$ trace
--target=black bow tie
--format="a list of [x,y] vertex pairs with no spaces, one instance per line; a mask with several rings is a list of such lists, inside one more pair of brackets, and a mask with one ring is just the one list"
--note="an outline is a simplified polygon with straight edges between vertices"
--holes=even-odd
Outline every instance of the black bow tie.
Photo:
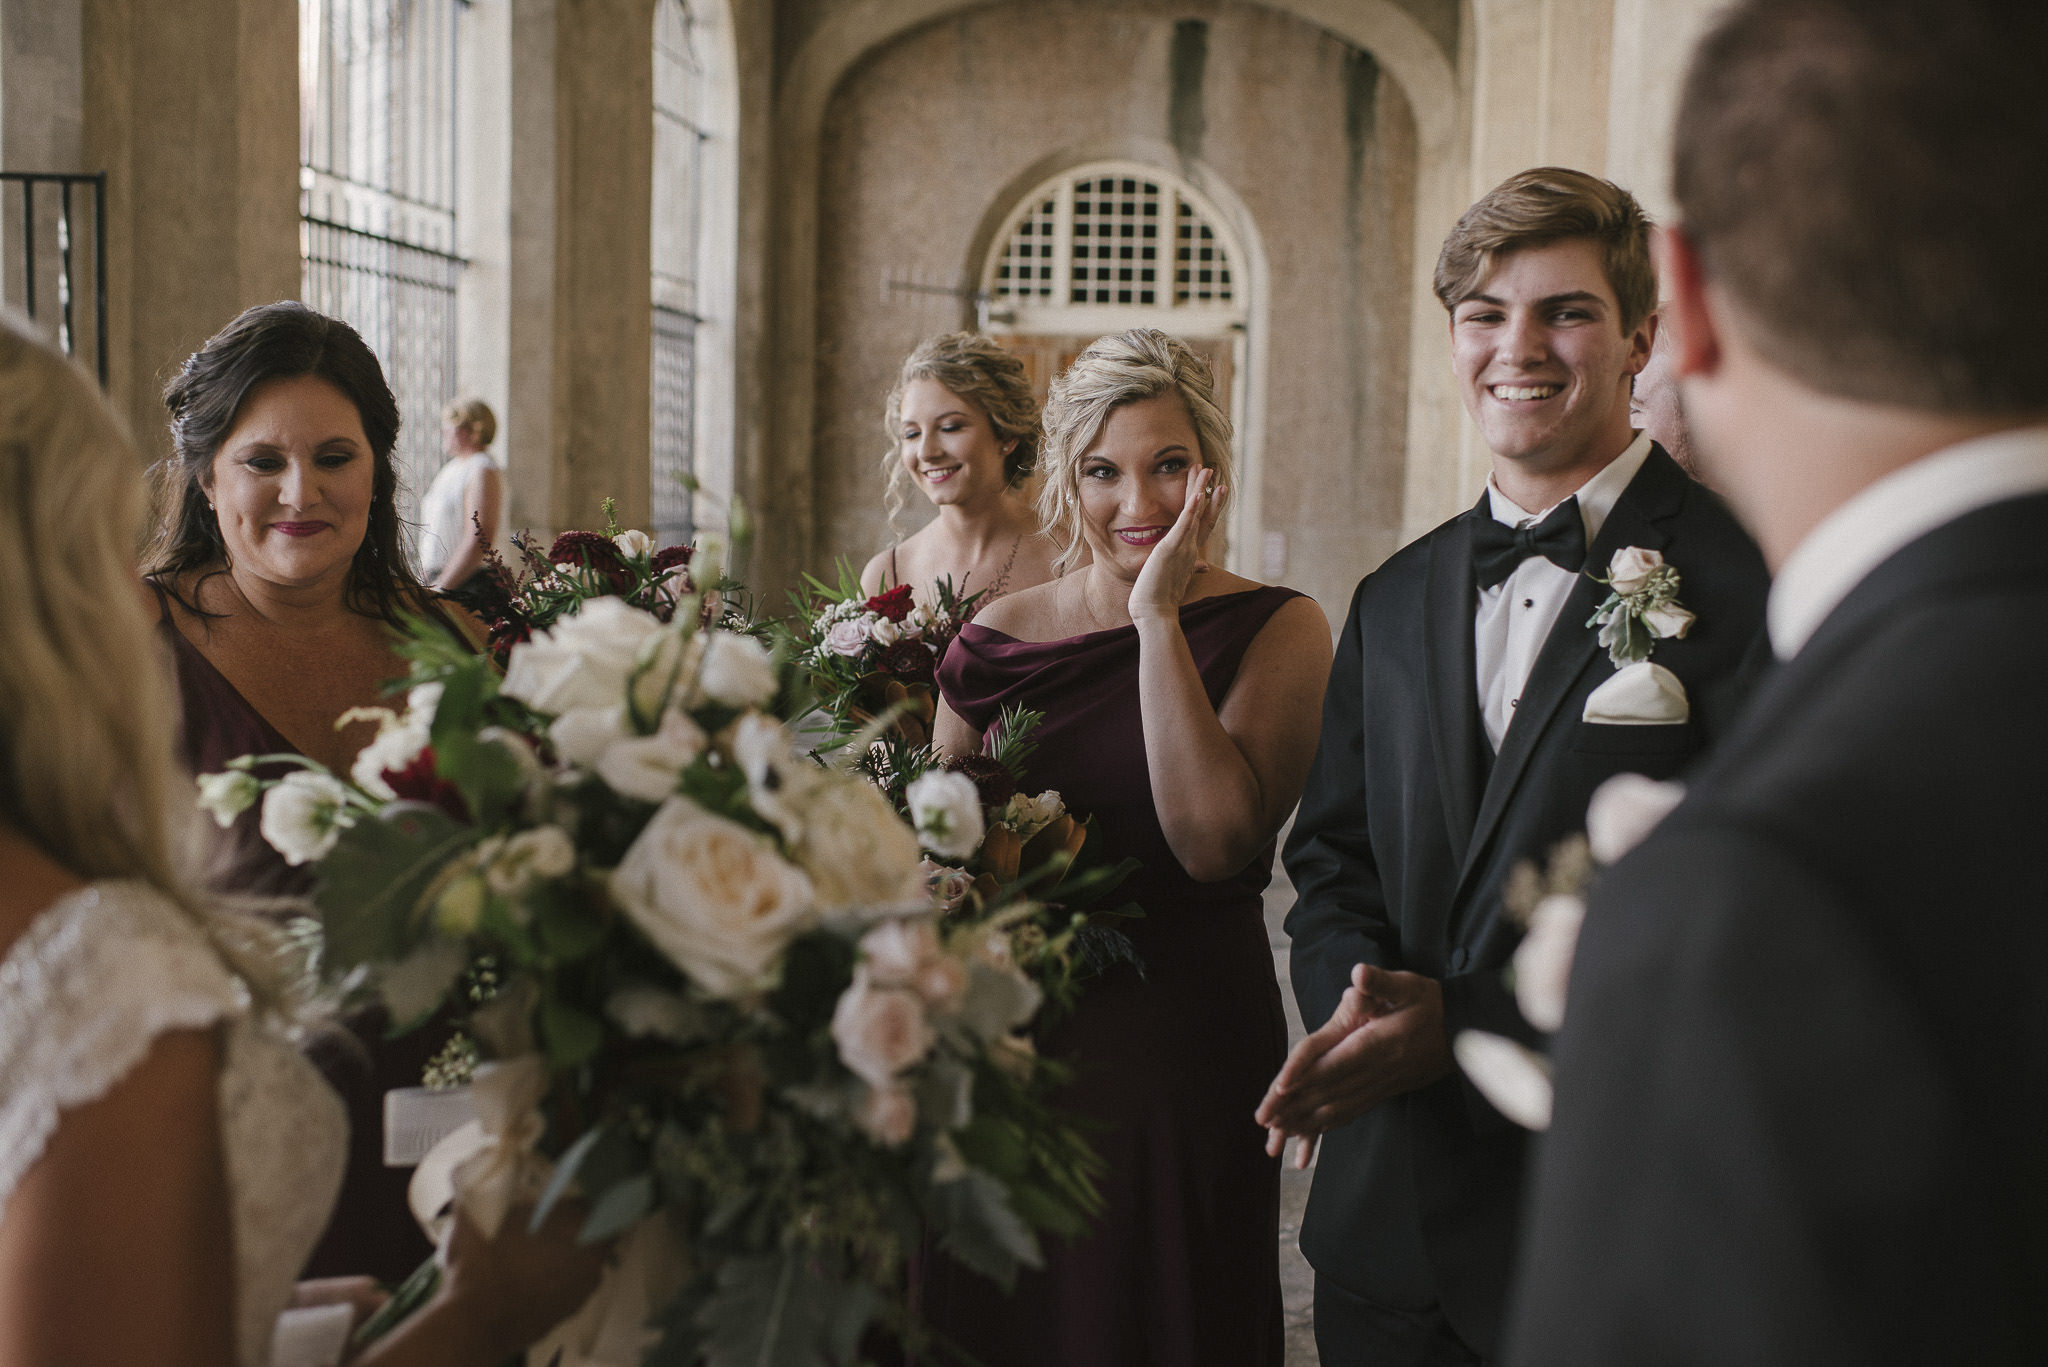
[[1539,522],[1510,527],[1495,518],[1482,506],[1471,537],[1478,585],[1485,590],[1505,581],[1526,558],[1539,555],[1573,574],[1582,569],[1586,554],[1585,529],[1576,496],[1568,498]]

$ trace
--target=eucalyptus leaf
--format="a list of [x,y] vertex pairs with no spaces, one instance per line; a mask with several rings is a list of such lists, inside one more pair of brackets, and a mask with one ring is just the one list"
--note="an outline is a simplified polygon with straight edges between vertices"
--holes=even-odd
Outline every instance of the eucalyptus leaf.
[[538,1231],[554,1207],[568,1190],[589,1155],[607,1135],[609,1127],[601,1123],[580,1136],[557,1162],[555,1170],[535,1206],[529,1224],[529,1232]]
[[655,1183],[651,1173],[642,1172],[610,1186],[597,1198],[579,1235],[580,1241],[588,1243],[600,1242],[618,1236],[650,1212],[654,1205]]
[[446,863],[466,850],[476,837],[475,829],[459,825],[439,809],[421,803],[396,802],[342,830],[333,849],[319,863],[319,879],[314,896],[326,933],[326,953],[330,966],[343,970],[365,962],[401,960],[420,938],[427,916],[421,901]]
[[998,1283],[1006,1292],[1012,1287],[1019,1266],[1038,1267],[1043,1263],[1037,1239],[1021,1217],[1011,1208],[1004,1185],[985,1172],[971,1169],[961,1178],[935,1187],[932,1192],[933,1222],[940,1232],[940,1248],[970,1268]]
[[876,1306],[876,1295],[870,1286],[829,1278],[799,1252],[730,1259],[720,1268],[716,1293],[698,1310],[697,1321],[706,1334],[705,1367],[837,1367],[852,1357]]

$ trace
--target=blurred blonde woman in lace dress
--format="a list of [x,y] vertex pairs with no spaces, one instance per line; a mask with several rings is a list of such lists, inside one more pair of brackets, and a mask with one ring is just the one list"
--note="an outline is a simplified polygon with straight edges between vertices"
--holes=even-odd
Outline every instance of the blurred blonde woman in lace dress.
[[[135,558],[146,512],[140,461],[90,382],[67,361],[0,321],[0,583],[0,946],[0,1365],[260,1367],[340,1180],[347,1128],[340,1102],[280,1032],[286,994],[252,947],[262,934],[207,906],[193,891],[179,855],[194,846],[192,783],[175,765],[171,696]],[[564,1227],[530,1238],[517,1220],[488,1244],[465,1226],[451,1240],[452,1271],[431,1306],[355,1361],[366,1364],[499,1364],[575,1309],[594,1284],[601,1252],[576,1248]]]

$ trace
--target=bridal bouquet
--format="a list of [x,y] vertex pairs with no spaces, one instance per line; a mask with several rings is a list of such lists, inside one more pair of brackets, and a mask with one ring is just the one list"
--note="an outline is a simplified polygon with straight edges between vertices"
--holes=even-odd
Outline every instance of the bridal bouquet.
[[871,597],[863,592],[849,565],[841,561],[836,589],[807,574],[808,593],[792,596],[796,611],[787,624],[798,658],[818,696],[818,715],[833,723],[832,740],[846,740],[886,713],[893,728],[919,745],[928,742],[936,707],[938,665],[948,645],[972,616],[983,595],[957,596],[948,578],[936,585],[934,609],[914,604],[911,586],[901,585]]
[[559,534],[544,555],[523,533],[512,538],[524,565],[517,574],[492,551],[488,553],[483,618],[489,628],[489,648],[500,667],[507,663],[512,647],[544,631],[594,597],[617,597],[667,623],[684,600],[699,601],[688,569],[694,548],[685,544],[661,547],[646,532],[617,528],[612,499],[604,502],[607,532],[573,530]]
[[527,1201],[541,1216],[572,1189],[590,1206],[584,1237],[621,1241],[598,1298],[559,1335],[565,1363],[765,1366],[849,1362],[871,1324],[930,1348],[903,1297],[905,1258],[928,1230],[939,1249],[1002,1283],[1039,1260],[1039,1238],[1078,1234],[1096,1209],[1094,1155],[1046,1106],[1058,1074],[1035,1056],[1026,1032],[1042,996],[1013,953],[1014,903],[943,921],[929,896],[918,836],[874,784],[803,754],[785,723],[802,688],[796,669],[749,635],[709,625],[688,581],[660,580],[666,613],[642,600],[655,556],[623,551],[637,589],[618,593],[608,557],[592,551],[550,622],[508,645],[505,675],[433,625],[415,623],[405,649],[414,666],[403,708],[373,709],[381,731],[344,778],[308,762],[274,783],[255,778],[250,756],[201,781],[205,802],[224,817],[260,800],[262,832],[289,861],[314,865],[328,977],[380,993],[401,1025],[449,1005],[464,1016],[481,1058],[473,1087],[477,1121],[441,1142],[414,1177],[415,1213],[436,1220],[447,1197],[489,1232]]
[[1016,707],[1002,713],[981,754],[948,759],[895,733],[874,738],[855,764],[910,822],[925,853],[924,869],[933,898],[948,918],[983,919],[994,908],[1013,908],[997,918],[1010,935],[1012,955],[1059,1010],[1070,1009],[1082,982],[1117,962],[1138,962],[1133,946],[1115,922],[1143,915],[1134,904],[1112,905],[1112,894],[1140,865],[1132,858],[1109,864],[1095,820],[1069,811],[1058,791],[1026,792],[1022,776],[1044,714]]

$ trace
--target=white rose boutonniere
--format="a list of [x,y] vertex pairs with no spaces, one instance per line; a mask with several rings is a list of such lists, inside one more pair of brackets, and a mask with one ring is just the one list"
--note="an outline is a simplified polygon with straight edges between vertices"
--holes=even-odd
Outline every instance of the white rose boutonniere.
[[1693,614],[1677,602],[1680,574],[1655,550],[1626,546],[1612,556],[1608,576],[1590,575],[1611,590],[1586,624],[1599,629],[1599,639],[1617,668],[1648,660],[1656,640],[1685,637],[1695,619]]

